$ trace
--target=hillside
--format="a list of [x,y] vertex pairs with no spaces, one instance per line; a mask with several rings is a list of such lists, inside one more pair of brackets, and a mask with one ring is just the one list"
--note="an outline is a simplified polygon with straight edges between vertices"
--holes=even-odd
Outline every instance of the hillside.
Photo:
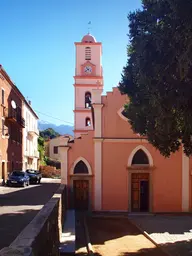
[[54,130],[55,129],[49,128],[48,129],[41,131],[40,132],[40,136],[46,140],[48,139],[52,139],[61,135]]
[[45,123],[41,121],[39,121],[38,124],[38,129],[41,131],[45,130],[49,128],[52,128],[53,130],[61,135],[68,134],[73,135],[73,131],[74,127],[69,125],[60,125],[58,126],[52,123]]

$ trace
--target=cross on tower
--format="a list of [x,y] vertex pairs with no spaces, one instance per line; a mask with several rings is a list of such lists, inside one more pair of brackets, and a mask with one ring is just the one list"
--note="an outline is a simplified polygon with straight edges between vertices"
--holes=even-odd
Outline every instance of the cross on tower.
[[91,25],[91,21],[89,21],[88,24],[88,34],[90,34]]

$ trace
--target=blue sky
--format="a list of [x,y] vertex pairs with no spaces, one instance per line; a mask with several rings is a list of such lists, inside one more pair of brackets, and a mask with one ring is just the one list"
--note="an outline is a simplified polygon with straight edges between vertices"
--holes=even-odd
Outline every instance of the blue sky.
[[[43,115],[38,112],[39,119],[57,124],[68,124],[63,121],[73,123],[74,93],[73,80],[75,65],[75,49],[74,42],[81,41],[82,37],[87,33],[88,28],[87,22],[92,21],[91,33],[95,36],[96,40],[102,42],[103,46],[104,93],[111,90],[112,87],[117,85],[121,77],[122,68],[126,63],[126,47],[128,43],[128,25],[127,14],[131,11],[141,7],[141,0],[102,0],[88,1],[72,0],[0,0],[1,18],[0,49],[0,62],[12,80],[22,92],[25,97],[31,100],[33,109],[47,114]],[[62,121],[54,119],[48,116],[52,116],[62,120]]]

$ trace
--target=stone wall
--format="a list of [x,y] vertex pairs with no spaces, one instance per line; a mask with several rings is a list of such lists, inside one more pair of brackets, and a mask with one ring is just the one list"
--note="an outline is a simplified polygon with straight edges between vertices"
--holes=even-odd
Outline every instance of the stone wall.
[[38,256],[42,255],[51,256],[59,256],[59,243],[61,235],[62,229],[62,224],[64,220],[65,212],[65,200],[66,196],[65,191],[65,186],[61,184],[59,188],[53,196],[44,206],[41,210],[29,224],[29,225],[25,227],[15,240],[11,243],[9,247],[3,248],[0,252],[0,256],[9,256],[7,255],[16,256],[24,255],[27,256]]

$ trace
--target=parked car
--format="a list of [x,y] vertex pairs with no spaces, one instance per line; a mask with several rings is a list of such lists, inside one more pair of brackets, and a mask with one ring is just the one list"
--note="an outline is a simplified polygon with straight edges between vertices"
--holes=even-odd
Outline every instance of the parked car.
[[23,186],[23,187],[28,186],[30,182],[29,181],[29,177],[27,173],[21,170],[17,170],[13,171],[13,172],[9,174],[7,181],[7,185],[10,186],[16,185]]
[[42,176],[42,173],[41,175],[40,171],[32,169],[27,169],[26,172],[28,175],[30,179],[30,183],[36,183],[40,184]]

